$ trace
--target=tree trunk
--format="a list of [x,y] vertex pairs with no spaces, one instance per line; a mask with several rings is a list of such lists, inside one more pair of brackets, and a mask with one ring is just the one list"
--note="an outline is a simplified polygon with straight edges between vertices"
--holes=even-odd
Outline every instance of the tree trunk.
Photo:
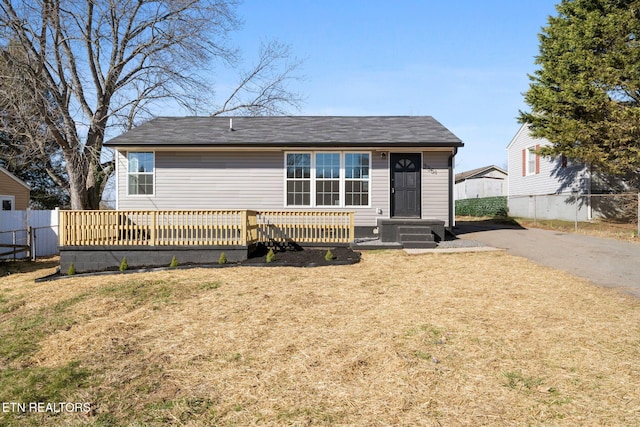
[[[54,152],[63,151],[72,210],[99,209],[102,193],[114,166],[101,158],[106,125],[131,127],[134,120],[151,116],[151,111],[162,106],[165,99],[173,100],[192,111],[209,110],[209,78],[199,73],[208,69],[210,59],[221,59],[232,64],[236,61],[236,50],[228,48],[226,33],[237,28],[234,0],[164,2],[134,1],[112,1],[2,0],[0,8],[0,38],[3,42],[0,58],[3,70],[0,88],[0,110],[8,117],[15,117],[13,129],[0,120],[0,130],[20,136],[26,123],[28,133]],[[297,106],[301,98],[286,87],[300,62],[290,62],[288,46],[274,42],[261,45],[259,62],[242,80],[217,113],[244,111],[252,115],[281,113],[283,105]],[[78,133],[78,123],[89,126],[86,138]]]
[[103,173],[100,169],[100,165],[96,165],[92,160],[86,179],[86,184],[85,186],[87,198],[87,204],[86,209],[97,210],[100,208],[100,204],[102,196],[101,187],[102,177]]
[[108,118],[108,106],[110,102],[113,89],[111,81],[104,87],[104,92],[99,102],[99,106],[93,117],[87,136],[83,152],[85,159],[84,163],[86,167],[85,174],[86,209],[96,210],[100,208],[100,204],[102,197],[103,181],[107,179],[101,165],[101,156],[106,126]]
[[69,189],[71,209],[78,210],[92,209],[88,196],[87,187],[87,178],[86,163],[83,155],[72,150],[65,150],[64,154],[69,183]]

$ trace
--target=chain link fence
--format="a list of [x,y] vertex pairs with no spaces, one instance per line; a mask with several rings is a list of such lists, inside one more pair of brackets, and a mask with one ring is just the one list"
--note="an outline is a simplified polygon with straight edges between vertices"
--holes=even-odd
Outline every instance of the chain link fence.
[[639,193],[597,194],[561,193],[560,194],[513,196],[508,197],[509,216],[530,219],[534,221],[554,220],[569,221],[575,223],[575,228],[586,227],[593,222],[605,223],[613,229],[625,230],[639,234],[640,230],[639,217],[640,210]]

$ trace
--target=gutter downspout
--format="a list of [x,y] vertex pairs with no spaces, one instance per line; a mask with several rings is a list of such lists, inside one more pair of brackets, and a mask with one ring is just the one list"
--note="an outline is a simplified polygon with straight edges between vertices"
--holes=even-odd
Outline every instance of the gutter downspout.
[[455,156],[457,153],[457,147],[453,147],[453,151],[448,158],[449,187],[449,214],[448,229],[451,233],[455,224],[455,213],[454,190],[454,182],[455,178],[454,173],[454,164]]

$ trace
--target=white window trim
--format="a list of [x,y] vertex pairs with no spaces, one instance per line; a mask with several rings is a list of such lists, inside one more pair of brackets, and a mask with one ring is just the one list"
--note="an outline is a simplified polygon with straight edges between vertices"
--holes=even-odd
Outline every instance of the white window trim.
[[14,211],[15,209],[15,196],[11,195],[0,195],[0,210],[2,210],[2,205],[3,201],[7,200],[11,202],[11,210],[9,211]]
[[[371,208],[372,198],[372,164],[373,156],[371,151],[318,151],[296,150],[294,151],[285,151],[283,156],[284,168],[283,204],[285,208],[303,208],[307,209],[311,208],[332,209],[364,209]],[[340,160],[339,190],[340,192],[338,205],[316,205],[316,154],[340,154]],[[288,199],[287,194],[287,154],[311,154],[311,164],[310,175],[311,179],[310,190],[310,205],[289,205],[287,202]],[[346,205],[346,177],[345,154],[367,154],[369,158],[369,174],[367,179],[355,179],[354,181],[368,181],[368,205]]]
[[[539,160],[535,158],[539,155],[534,153],[533,153],[536,149],[536,145],[532,145],[525,148],[527,154],[526,159],[526,176],[536,175],[536,164]],[[533,170],[530,170],[530,160],[529,156],[531,155],[535,156],[534,157],[534,161]]]
[[[142,151],[134,150],[125,152],[126,164],[126,189],[128,197],[138,198],[142,198],[155,197],[156,193],[156,168],[157,170],[156,161],[156,152],[152,150],[146,150]],[[151,153],[153,157],[153,163],[152,182],[152,194],[130,194],[129,177],[131,173],[129,170],[129,155],[133,153]]]

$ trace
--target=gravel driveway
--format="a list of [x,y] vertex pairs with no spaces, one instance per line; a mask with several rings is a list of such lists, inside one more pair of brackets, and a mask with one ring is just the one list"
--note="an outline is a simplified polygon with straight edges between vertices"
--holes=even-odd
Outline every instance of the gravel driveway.
[[640,298],[640,243],[628,242],[596,237],[538,229],[525,229],[520,227],[506,226],[489,222],[459,222],[455,230],[457,238],[481,242],[487,245],[508,250],[512,254],[525,257],[541,264],[562,270],[587,279],[598,285],[617,289]]

